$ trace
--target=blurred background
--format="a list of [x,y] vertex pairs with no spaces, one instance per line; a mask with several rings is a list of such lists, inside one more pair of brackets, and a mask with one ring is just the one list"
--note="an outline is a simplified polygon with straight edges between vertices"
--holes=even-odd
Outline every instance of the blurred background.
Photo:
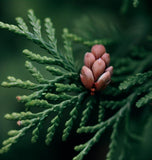
[[[83,37],[87,40],[91,40],[105,38],[121,39],[124,38],[117,49],[112,53],[110,49],[108,50],[114,55],[124,56],[128,49],[135,45],[145,43],[141,40],[152,33],[152,12],[151,8],[152,4],[150,0],[140,1],[138,8],[133,8],[132,4],[132,0],[126,6],[125,0],[53,0],[0,0],[0,21],[2,21],[11,24],[16,24],[15,17],[23,17],[27,22],[27,9],[34,9],[36,16],[42,20],[46,17],[50,17],[53,21],[59,46],[59,48],[62,44],[61,34],[64,27],[68,28],[71,32]],[[0,83],[6,79],[8,75],[11,75],[24,80],[32,79],[30,75],[24,66],[25,58],[21,51],[26,48],[36,52],[40,50],[30,41],[26,39],[8,31],[0,29]],[[75,153],[73,151],[74,141],[80,141],[71,137],[66,143],[60,142],[60,139],[55,141],[48,147],[45,146],[44,139],[40,140],[37,144],[31,144],[30,139],[30,133],[28,134],[18,144],[14,145],[10,151],[4,155],[0,155],[0,160],[22,159],[31,160],[35,159],[39,160],[44,159],[59,160],[63,159],[70,160]],[[28,93],[27,91],[15,88],[8,89],[0,87],[0,142],[8,137],[6,133],[11,129],[17,128],[15,122],[8,121],[3,118],[6,113],[17,112],[23,110],[23,106],[16,101],[15,96]],[[85,159],[90,160],[101,160],[105,158],[105,155],[108,149],[108,141],[103,135],[102,143],[96,145]],[[75,58],[81,63],[83,55],[87,49],[83,48],[80,51],[78,47],[75,50],[76,54]],[[149,132],[146,137],[150,137]]]

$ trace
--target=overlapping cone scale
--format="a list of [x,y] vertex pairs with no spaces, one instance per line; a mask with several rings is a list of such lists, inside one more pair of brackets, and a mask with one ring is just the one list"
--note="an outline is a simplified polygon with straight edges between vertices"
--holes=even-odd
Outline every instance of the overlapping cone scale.
[[102,45],[94,45],[91,49],[91,53],[93,53],[96,58],[97,59],[101,57],[102,57],[102,56],[106,51],[105,47]]
[[91,89],[94,83],[94,78],[92,72],[88,67],[84,66],[83,66],[81,70],[81,74],[80,75],[81,81],[85,87],[85,88],[90,89]]
[[91,68],[93,64],[95,61],[95,57],[91,52],[87,52],[84,57],[84,62],[85,66],[88,66],[86,67]]
[[99,77],[104,71],[106,66],[104,61],[100,58],[98,59],[97,59],[94,63],[92,67],[92,71],[94,76],[95,82]]
[[96,91],[98,91],[107,87],[108,83],[109,84],[111,80],[111,75],[109,71],[106,72],[100,76],[98,80],[96,80],[98,81],[94,83],[96,84],[94,84],[96,89]]
[[94,95],[94,92],[99,91],[107,87],[108,84],[110,83],[112,74],[113,74],[113,66],[109,66],[110,62],[110,54],[105,52],[107,51],[106,50],[104,46],[100,44],[99,45],[95,45],[91,48],[91,52],[87,52],[84,57],[84,65],[81,70],[80,78],[82,83],[86,89],[90,90],[91,95]]

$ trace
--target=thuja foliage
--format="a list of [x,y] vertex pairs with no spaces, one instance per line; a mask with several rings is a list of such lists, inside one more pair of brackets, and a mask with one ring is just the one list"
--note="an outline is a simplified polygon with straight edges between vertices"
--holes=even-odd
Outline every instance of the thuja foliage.
[[[48,56],[42,56],[27,49],[23,50],[23,53],[29,60],[25,62],[25,66],[37,82],[25,81],[9,76],[7,81],[0,84],[4,87],[17,87],[30,90],[32,94],[16,96],[18,101],[25,104],[25,110],[19,113],[15,112],[4,115],[6,119],[16,121],[20,128],[19,130],[12,130],[8,132],[9,138],[3,141],[0,151],[1,154],[9,151],[13,145],[19,141],[27,132],[32,130],[31,142],[34,143],[38,140],[42,130],[44,130],[43,125],[50,116],[52,118],[47,126],[45,138],[45,142],[48,146],[53,139],[58,128],[63,128],[62,140],[66,141],[74,127],[72,126],[77,125],[76,130],[77,134],[81,136],[83,134],[90,135],[86,142],[77,145],[73,148],[77,153],[73,159],[74,160],[82,160],[96,143],[99,142],[103,134],[110,129],[111,134],[109,148],[106,158],[108,160],[113,160],[117,159],[121,160],[125,159],[129,155],[133,158],[137,158],[133,151],[134,149],[131,141],[135,142],[138,144],[142,143],[142,137],[146,124],[150,118],[151,114],[146,114],[142,117],[143,121],[142,125],[137,127],[133,126],[134,122],[133,115],[134,112],[139,113],[144,110],[149,112],[151,111],[152,93],[152,62],[152,57],[151,53],[145,50],[135,48],[128,53],[128,58],[119,58],[111,56],[111,63],[114,67],[114,72],[111,84],[106,89],[91,95],[89,91],[84,88],[79,77],[80,71],[76,65],[73,57],[72,44],[79,43],[90,47],[94,44],[99,44],[101,43],[110,47],[118,42],[107,39],[88,41],[74,34],[69,33],[68,29],[63,29],[63,36],[64,48],[62,52],[58,50],[57,41],[55,37],[55,30],[50,19],[46,18],[44,21],[44,25],[47,37],[47,40],[42,36],[40,20],[36,18],[32,10],[28,10],[28,14],[29,22],[33,29],[32,32],[22,18],[16,18],[18,25],[12,25],[0,22],[0,27],[28,38],[48,52]],[[36,62],[44,65],[45,69],[52,75],[52,79],[46,79],[43,75],[31,62]],[[68,113],[64,122],[64,129],[61,125],[63,125],[64,111]],[[40,109],[36,113],[32,109],[36,107]]]

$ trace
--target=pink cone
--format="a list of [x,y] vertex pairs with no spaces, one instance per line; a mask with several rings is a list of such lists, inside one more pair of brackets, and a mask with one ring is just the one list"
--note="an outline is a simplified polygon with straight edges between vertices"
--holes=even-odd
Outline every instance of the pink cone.
[[105,72],[109,71],[112,77],[113,71],[113,66],[108,66],[110,67],[106,68]]
[[109,71],[106,72],[100,76],[96,83],[95,84],[96,91],[98,91],[105,88],[110,82],[111,80],[111,75]]
[[104,53],[102,57],[101,57],[104,61],[107,67],[108,65],[109,67],[110,59],[110,55],[108,53]]
[[99,59],[95,61],[92,67],[92,71],[94,76],[95,82],[97,80],[100,75],[104,72],[106,66],[104,61],[100,58]]
[[106,51],[104,46],[102,45],[94,45],[91,50],[91,51],[94,55],[96,58],[97,59],[101,57]]
[[80,77],[81,81],[85,87],[85,88],[90,89],[91,89],[94,83],[94,78],[92,72],[88,67],[84,66],[83,66],[81,70],[81,72]]
[[84,57],[84,62],[85,66],[88,66],[86,67],[91,68],[93,64],[95,61],[95,57],[91,52],[87,52]]

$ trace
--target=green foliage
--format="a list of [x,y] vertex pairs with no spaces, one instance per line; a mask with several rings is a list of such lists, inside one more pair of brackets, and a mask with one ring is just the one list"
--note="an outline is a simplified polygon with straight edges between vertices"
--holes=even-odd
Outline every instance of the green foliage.
[[[18,131],[9,132],[10,138],[4,142],[0,152],[3,153],[9,150],[11,146],[19,141],[20,137],[24,135],[26,131],[33,127],[31,142],[36,142],[43,127],[43,121],[50,116],[49,115],[53,113],[57,115],[51,121],[51,126],[47,130],[46,141],[46,145],[50,143],[55,133],[56,128],[59,126],[60,118],[59,118],[65,108],[73,107],[72,111],[68,114],[72,117],[64,123],[66,127],[63,132],[63,137],[67,137],[72,127],[71,123],[73,123],[76,119],[77,109],[81,104],[83,98],[86,93],[81,86],[81,84],[76,84],[72,82],[77,81],[79,74],[75,72],[75,68],[72,54],[69,43],[71,44],[67,38],[66,40],[66,34],[64,31],[64,46],[67,52],[64,52],[67,54],[66,58],[57,51],[57,42],[55,38],[55,30],[50,19],[46,18],[45,23],[46,32],[48,37],[48,42],[42,38],[40,20],[36,18],[32,10],[28,10],[28,15],[30,23],[33,29],[33,32],[30,32],[26,24],[22,18],[17,18],[18,28],[17,26],[5,24],[1,22],[1,28],[8,29],[16,33],[21,34],[35,42],[50,53],[51,57],[45,56],[41,56],[30,51],[26,49],[23,52],[29,60],[25,62],[25,66],[38,83],[34,83],[28,80],[24,81],[8,76],[8,82],[3,82],[2,85],[4,87],[16,87],[28,89],[35,91],[29,95],[17,96],[17,101],[24,103],[26,108],[28,110],[34,107],[39,107],[43,109],[37,113],[33,113],[29,111],[25,112],[8,114],[4,115],[6,119],[20,121],[18,125],[23,128]],[[53,75],[55,76],[52,80],[46,79],[39,71],[30,61],[33,61],[41,64],[50,65],[45,68]],[[72,96],[74,92],[75,96]]]
[[107,38],[103,39],[96,40],[90,41],[92,40],[88,41],[90,40],[86,40],[82,37],[76,36],[78,35],[71,33],[69,33],[65,36],[67,36],[67,38],[75,42],[83,44],[87,46],[91,46],[96,44],[100,44],[107,45],[113,43],[113,40],[109,39],[105,39]]
[[47,133],[45,142],[48,146],[52,140],[55,133],[56,129],[59,125],[60,120],[59,115],[56,115],[51,121],[51,126],[47,129]]
[[[41,133],[44,129],[43,124],[46,123],[46,119],[49,119],[49,124],[47,124],[45,139],[45,143],[49,145],[53,139],[56,132],[61,126],[61,124],[65,124],[61,135],[63,141],[67,140],[71,133],[71,132],[76,130],[78,136],[82,134],[89,135],[89,137],[84,143],[76,145],[74,149],[79,153],[72,160],[82,160],[88,153],[95,144],[100,142],[101,135],[105,134],[106,130],[111,129],[111,135],[109,149],[106,158],[107,160],[124,159],[128,152],[130,152],[130,156],[135,157],[135,153],[131,152],[130,151],[130,140],[141,142],[142,131],[146,124],[145,119],[149,119],[150,115],[144,117],[144,122],[140,125],[135,126],[142,126],[143,128],[132,129],[131,124],[134,122],[132,113],[140,111],[142,109],[146,112],[150,111],[152,96],[152,85],[151,81],[152,75],[152,57],[150,52],[138,50],[138,54],[134,49],[129,51],[128,58],[118,57],[111,56],[111,62],[114,67],[114,71],[111,84],[106,89],[99,92],[92,96],[89,91],[83,87],[79,79],[79,71],[76,70],[75,60],[73,58],[73,44],[78,43],[88,46],[95,44],[101,43],[113,49],[113,43],[117,44],[118,42],[111,39],[104,39],[89,41],[75,34],[69,33],[68,29],[64,29],[62,37],[64,45],[60,52],[57,45],[57,41],[55,37],[55,30],[50,19],[46,18],[44,22],[45,29],[47,36],[46,40],[42,37],[40,20],[36,18],[32,10],[28,10],[28,15],[33,31],[30,30],[22,18],[18,18],[16,19],[18,26],[6,24],[0,21],[0,27],[21,35],[31,40],[50,54],[47,56],[42,56],[26,49],[22,51],[28,59],[25,63],[25,67],[31,74],[36,81],[37,82],[25,81],[8,76],[8,82],[2,82],[2,87],[17,87],[33,91],[28,95],[17,96],[17,101],[25,104],[25,111],[19,113],[15,112],[5,115],[5,119],[17,121],[20,128],[19,130],[12,130],[8,132],[9,138],[3,141],[0,153],[4,153],[10,150],[12,146],[20,140],[28,131],[32,130],[31,142],[34,143],[38,141]],[[51,75],[51,79],[45,78],[41,72],[33,65],[31,61],[42,64]],[[137,1],[134,1],[134,5],[137,6]]]
[[120,119],[120,117],[118,117],[115,122],[113,126],[113,130],[111,136],[111,142],[109,146],[109,151],[106,158],[108,160],[114,159],[112,158],[115,151],[115,149],[117,146],[117,137],[118,139],[117,135],[118,137],[117,133],[118,135],[117,129],[118,131],[118,126]]
[[136,85],[140,85],[148,81],[148,78],[149,80],[152,76],[152,71],[149,71],[145,73],[139,73],[135,75],[128,78],[127,80],[120,84],[119,88],[122,90],[125,89],[127,89],[135,85],[136,83]]
[[136,106],[139,108],[151,102],[152,100],[152,91],[150,92],[136,102]]

